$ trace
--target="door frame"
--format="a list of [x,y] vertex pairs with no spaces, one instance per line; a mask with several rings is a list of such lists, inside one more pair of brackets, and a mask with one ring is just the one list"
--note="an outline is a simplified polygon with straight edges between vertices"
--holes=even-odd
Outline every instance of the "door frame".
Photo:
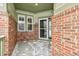
[[[40,18],[39,21],[39,27],[38,25],[39,29],[38,27],[39,33],[39,39],[43,39],[48,40],[48,18]],[[47,22],[47,37],[45,38],[41,38],[40,35],[40,20],[46,20]]]

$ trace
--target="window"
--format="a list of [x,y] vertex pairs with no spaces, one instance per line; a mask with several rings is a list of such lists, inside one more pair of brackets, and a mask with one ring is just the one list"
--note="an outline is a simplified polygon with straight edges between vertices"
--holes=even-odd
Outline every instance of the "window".
[[33,17],[31,16],[27,16],[27,31],[32,31],[33,29]]
[[23,15],[18,15],[18,31],[23,31],[21,32],[25,31],[25,16]]

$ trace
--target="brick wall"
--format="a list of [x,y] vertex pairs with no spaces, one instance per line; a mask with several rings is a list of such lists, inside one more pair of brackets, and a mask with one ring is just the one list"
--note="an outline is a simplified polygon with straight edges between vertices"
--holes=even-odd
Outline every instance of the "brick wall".
[[4,18],[5,16],[1,10],[0,13],[0,35],[4,35],[5,31],[4,27],[5,29],[5,19]]
[[27,32],[17,32],[17,41],[25,41],[34,40],[38,39],[38,23],[34,23],[36,24],[33,24],[33,31],[31,32],[25,31]]
[[9,27],[8,30],[9,28],[8,33],[9,45],[8,49],[9,49],[8,55],[11,55],[16,44],[17,40],[17,25],[15,19],[11,16],[9,16],[9,22],[8,23]]
[[16,38],[17,40],[16,33],[17,33],[16,30],[16,23],[13,17],[11,16],[7,16],[9,15],[5,12],[0,11],[0,35],[4,35],[5,36],[4,43],[4,55],[11,55],[16,43]]
[[55,55],[67,55],[65,56],[70,55],[79,55],[79,6],[77,5],[75,6],[74,6],[71,8],[65,10],[60,13],[53,16],[52,19],[52,54]]
[[8,51],[8,25],[7,27],[8,23],[8,20],[7,13],[3,11],[0,11],[0,35],[4,35],[5,36],[4,41],[4,55],[6,55]]
[[11,55],[16,44],[17,40],[17,36],[16,33],[17,35],[16,22],[13,16],[10,15],[9,17],[8,14],[5,18],[5,32],[4,30],[5,34],[4,33],[5,37],[5,40],[4,44],[5,42],[4,46],[5,44],[4,49],[4,55]]

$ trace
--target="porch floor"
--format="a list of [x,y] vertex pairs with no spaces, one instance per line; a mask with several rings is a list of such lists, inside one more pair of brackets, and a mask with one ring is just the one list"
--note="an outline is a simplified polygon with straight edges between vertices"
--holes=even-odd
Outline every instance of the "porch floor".
[[13,52],[12,56],[51,56],[51,45],[49,41],[50,40],[35,40],[37,41],[32,41],[26,42],[28,41],[21,42],[17,42],[16,46]]

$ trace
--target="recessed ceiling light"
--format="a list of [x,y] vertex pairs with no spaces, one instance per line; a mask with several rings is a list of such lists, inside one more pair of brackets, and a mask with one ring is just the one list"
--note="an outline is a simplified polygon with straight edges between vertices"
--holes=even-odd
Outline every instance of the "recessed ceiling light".
[[36,6],[38,6],[38,3],[35,3]]

